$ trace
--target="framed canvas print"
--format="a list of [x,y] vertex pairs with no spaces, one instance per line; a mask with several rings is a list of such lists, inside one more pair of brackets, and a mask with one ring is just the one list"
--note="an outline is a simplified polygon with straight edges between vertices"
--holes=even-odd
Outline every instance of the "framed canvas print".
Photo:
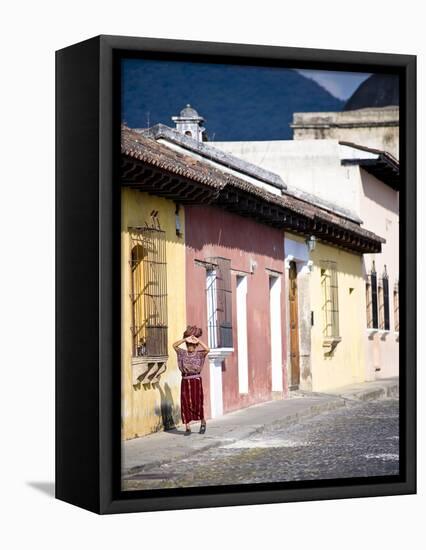
[[56,417],[56,497],[98,513],[111,513],[415,493],[416,365],[415,193],[416,56],[106,36],[100,36],[58,51],[56,87],[57,136],[56,239],[57,270]]

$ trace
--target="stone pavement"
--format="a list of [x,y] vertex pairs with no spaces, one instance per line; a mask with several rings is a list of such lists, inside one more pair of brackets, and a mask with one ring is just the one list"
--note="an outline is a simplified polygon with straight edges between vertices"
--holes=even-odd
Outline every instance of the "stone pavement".
[[184,436],[184,428],[159,432],[124,442],[122,450],[123,467],[122,472],[124,479],[148,468],[158,466],[167,462],[173,462],[190,457],[197,453],[219,446],[228,445],[262,432],[266,429],[279,429],[296,424],[306,418],[343,407],[349,402],[357,400],[366,401],[398,396],[399,385],[397,377],[348,386],[326,393],[292,392],[290,399],[270,401],[227,414],[219,418],[207,420],[207,432],[202,435],[198,433],[199,423],[191,424],[193,432],[190,436]]

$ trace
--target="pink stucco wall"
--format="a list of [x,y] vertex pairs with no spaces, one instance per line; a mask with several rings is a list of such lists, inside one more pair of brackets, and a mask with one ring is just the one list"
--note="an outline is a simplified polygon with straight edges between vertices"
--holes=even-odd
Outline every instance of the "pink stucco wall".
[[[210,206],[185,206],[186,277],[187,301],[187,323],[200,325],[203,330],[203,339],[207,342],[206,269],[196,264],[195,260],[205,261],[209,257],[219,256],[231,259],[233,347],[235,351],[222,363],[223,413],[272,399],[271,383],[270,316],[269,293],[269,269],[284,273],[284,237],[281,231],[258,223],[252,220]],[[247,273],[247,319],[249,390],[248,394],[240,394],[238,387],[238,348],[236,318],[236,271]],[[286,354],[285,327],[285,296],[284,279],[282,276],[281,305],[282,357],[283,373],[283,398],[286,392],[285,363]],[[202,373],[205,398],[205,414],[210,417],[210,393],[209,366],[207,361]],[[250,274],[250,264],[256,262],[254,272]]]
[[386,239],[386,243],[382,247],[382,254],[364,254],[364,266],[366,276],[370,273],[374,260],[378,278],[383,274],[385,264],[388,275],[389,288],[390,331],[366,335],[366,379],[385,378],[399,375],[399,336],[395,331],[394,307],[393,292],[395,284],[399,279],[399,193],[365,171],[361,168],[361,190],[360,213],[364,222],[363,227]]

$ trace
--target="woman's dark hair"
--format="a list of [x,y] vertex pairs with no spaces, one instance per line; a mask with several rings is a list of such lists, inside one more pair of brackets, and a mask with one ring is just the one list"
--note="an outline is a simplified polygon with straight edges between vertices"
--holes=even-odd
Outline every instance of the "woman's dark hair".
[[202,329],[196,326],[197,325],[190,326],[192,325],[187,325],[187,327],[183,334],[183,338],[188,338],[186,337],[194,336],[197,338],[199,338],[202,334]]

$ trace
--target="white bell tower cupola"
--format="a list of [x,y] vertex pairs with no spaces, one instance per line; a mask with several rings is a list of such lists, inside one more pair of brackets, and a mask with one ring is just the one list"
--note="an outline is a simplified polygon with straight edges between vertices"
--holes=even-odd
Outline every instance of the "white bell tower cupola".
[[176,123],[176,130],[183,134],[193,138],[198,141],[207,141],[204,127],[201,126],[204,120],[190,104],[187,104],[185,108],[181,110],[180,115],[172,117],[172,121]]

